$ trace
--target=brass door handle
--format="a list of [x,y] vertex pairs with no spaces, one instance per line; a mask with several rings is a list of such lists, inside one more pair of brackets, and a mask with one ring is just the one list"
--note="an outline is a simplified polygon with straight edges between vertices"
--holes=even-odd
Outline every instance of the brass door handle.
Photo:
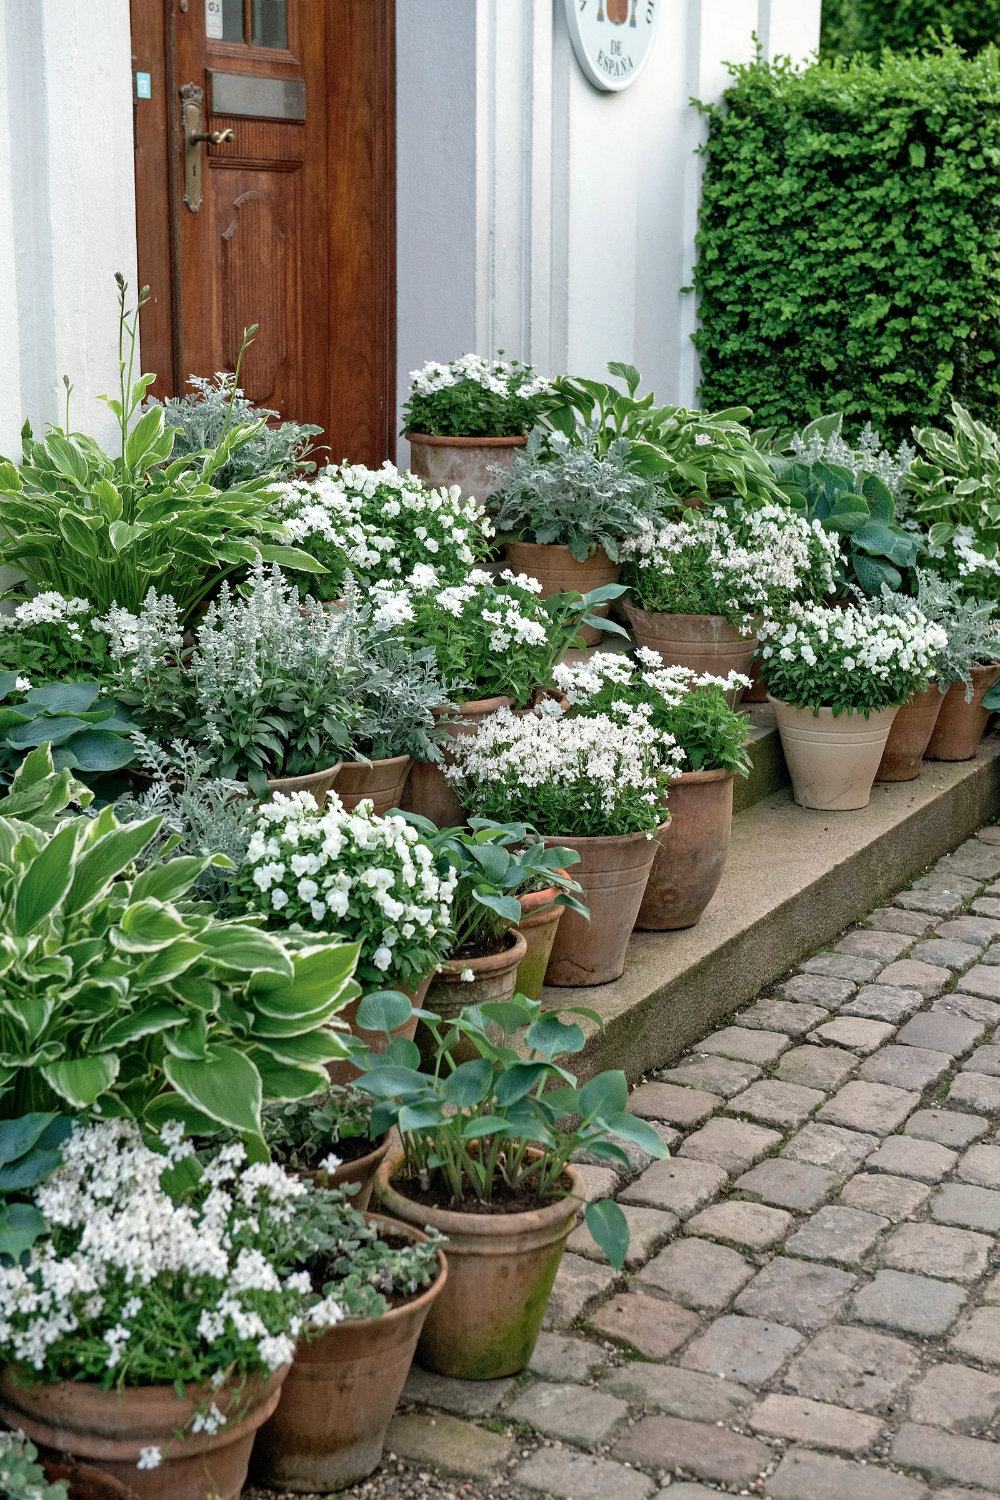
[[233,141],[235,137],[232,128],[207,132],[203,128],[203,89],[198,85],[189,82],[181,87],[181,121],[184,146],[184,201],[191,212],[197,213],[203,200],[201,143],[217,145]]
[[189,142],[193,144],[201,142],[207,142],[216,145],[233,141],[235,137],[233,128],[228,128],[220,131],[190,131],[188,138]]

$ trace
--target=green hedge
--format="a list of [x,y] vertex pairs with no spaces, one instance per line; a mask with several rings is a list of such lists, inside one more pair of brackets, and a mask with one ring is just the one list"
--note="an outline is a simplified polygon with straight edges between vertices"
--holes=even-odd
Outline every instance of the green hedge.
[[1000,0],[823,0],[821,55],[850,54],[858,50],[880,51],[884,46],[899,52],[925,43],[931,30],[940,35],[946,27],[950,30],[956,43],[969,52],[976,52],[990,43],[1000,41]]
[[1000,55],[992,46],[970,60],[953,47],[920,56],[884,55],[877,66],[865,58],[816,64],[801,72],[760,62],[736,69],[723,106],[710,107],[696,285],[700,298],[701,397],[708,410],[742,403],[754,408],[757,424],[799,424],[809,415],[838,410],[860,423],[869,418],[887,435],[903,436],[947,412],[952,397],[995,424],[1000,404]]

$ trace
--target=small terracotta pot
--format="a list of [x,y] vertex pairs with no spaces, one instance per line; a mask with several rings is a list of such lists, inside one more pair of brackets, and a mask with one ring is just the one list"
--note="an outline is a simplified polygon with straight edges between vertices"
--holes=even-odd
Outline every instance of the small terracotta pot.
[[[434,1284],[419,1296],[377,1318],[344,1320],[314,1340],[301,1343],[286,1381],[284,1400],[257,1436],[251,1465],[255,1482],[270,1488],[298,1493],[339,1491],[367,1477],[380,1462],[386,1433],[407,1376],[428,1313],[447,1285],[448,1271],[444,1255],[438,1251],[439,1272]],[[395,1235],[420,1243],[428,1238],[412,1225],[378,1215],[366,1215],[367,1222],[389,1225]]]
[[910,700],[900,707],[892,724],[875,779],[880,782],[898,782],[916,779],[923,759],[945,700],[945,696],[933,682],[923,693],[911,696]]
[[971,702],[965,702],[966,686],[964,682],[950,684],[945,695],[935,728],[925,752],[925,758],[948,761],[964,760],[973,757],[985,730],[989,715],[987,710],[982,707],[983,698],[1000,677],[1000,663],[972,668],[973,694]]
[[[529,574],[542,584],[542,599],[553,594],[577,591],[583,594],[603,585],[617,583],[620,575],[620,565],[611,561],[604,549],[600,548],[584,562],[578,562],[568,546],[563,545],[520,543],[506,543],[507,563],[513,572]],[[588,647],[600,642],[603,632],[591,626],[581,626],[578,633]],[[607,616],[609,606],[601,605],[593,613]]]
[[[415,812],[427,818],[440,828],[463,826],[466,821],[466,815],[451,784],[445,777],[442,764],[435,762],[415,762],[411,768],[400,805],[401,809]],[[515,700],[506,696],[496,696],[460,704],[461,717],[468,723],[447,723],[449,737],[477,734],[480,722],[503,706],[512,707]],[[445,764],[449,759],[445,748]]]
[[[455,1019],[466,1006],[508,1001],[513,997],[518,969],[527,952],[527,940],[515,927],[505,934],[507,944],[501,952],[476,958],[446,960],[438,974],[432,976],[426,995],[425,1008],[447,1021]],[[427,1028],[421,1022],[416,1038],[425,1067],[432,1062],[435,1050],[433,1040]],[[472,1061],[480,1055],[471,1042],[461,1040],[450,1053],[457,1061]],[[461,975],[471,969],[473,980],[462,980]]]
[[817,716],[809,709],[797,708],[770,695],[768,700],[774,708],[795,800],[800,806],[827,811],[859,809],[868,805],[871,789],[897,708],[893,707],[871,713],[867,720],[861,712],[835,715],[830,707],[821,707]]
[[417,1350],[417,1363],[440,1374],[475,1381],[509,1376],[525,1368],[531,1358],[564,1247],[586,1192],[578,1172],[569,1166],[573,1196],[555,1199],[535,1210],[512,1214],[474,1214],[427,1207],[406,1198],[392,1186],[405,1161],[401,1153],[381,1164],[375,1190],[382,1205],[393,1216],[415,1225],[436,1228],[447,1236],[448,1281],[425,1322]]
[[383,816],[391,809],[399,806],[412,762],[411,756],[404,755],[387,759],[373,761],[369,764],[357,761],[344,761],[337,776],[335,790],[346,810],[351,811],[365,798],[372,799],[374,815]]
[[[339,1018],[347,1022],[352,1035],[364,1041],[373,1053],[384,1054],[389,1046],[384,1033],[369,1031],[359,1026],[356,1020],[358,1009],[365,996],[360,996],[345,1007],[339,1014]],[[360,1070],[345,1059],[326,1063],[326,1069],[332,1084],[346,1085],[361,1076]],[[416,990],[410,990],[388,979],[384,988],[395,989],[406,995],[415,1009],[422,1007],[432,976],[427,974],[420,982]],[[392,1032],[392,1039],[402,1038],[413,1041],[416,1031],[418,1018],[413,1017]]]
[[[327,796],[344,763],[339,761],[327,769],[295,777],[268,779],[267,784],[269,793],[279,792],[286,795],[301,791],[312,792],[319,808],[324,807]],[[131,783],[141,792],[152,787],[158,779],[150,773],[137,769],[128,769],[127,775]],[[260,800],[247,782],[236,782],[235,786],[242,795],[254,801]],[[168,776],[168,781],[174,780]]]
[[546,845],[559,845],[579,852],[582,861],[573,867],[573,876],[583,889],[582,902],[590,908],[590,923],[568,908],[558,926],[544,982],[550,985],[575,987],[603,984],[618,979],[623,972],[628,941],[637,918],[658,845],[656,839],[664,836],[662,826],[653,839],[642,833],[602,837],[545,837]]
[[[336,1189],[357,1183],[359,1191],[350,1198],[351,1207],[362,1212],[366,1211],[370,1203],[376,1172],[387,1154],[392,1142],[392,1134],[387,1132],[381,1144],[364,1156],[343,1164],[330,1173],[322,1170],[304,1170],[296,1174],[300,1179],[312,1181],[316,1186]],[[338,1147],[334,1145],[332,1149],[335,1155]]]
[[[624,608],[632,625],[638,646],[659,651],[665,666],[680,665],[699,673],[708,673],[724,677],[731,671],[749,675],[754,653],[759,643],[756,636],[744,636],[722,616],[650,613],[625,603]],[[740,690],[732,695],[734,707],[740,698]]]
[[431,488],[449,487],[457,483],[461,487],[463,499],[474,499],[482,506],[501,482],[489,472],[490,467],[498,465],[509,469],[517,450],[526,446],[527,436],[489,437],[442,437],[406,431],[403,435],[411,444],[410,469]]
[[716,890],[721,879],[729,847],[732,821],[734,773],[722,769],[683,773],[669,784],[667,802],[670,820],[660,838],[635,926],[641,930],[672,930],[693,926],[700,918]]
[[47,1482],[51,1484],[61,1480],[67,1481],[69,1500],[136,1500],[135,1491],[109,1474],[90,1465],[49,1459],[41,1463]]
[[764,663],[759,659],[755,658],[751,663],[749,670],[751,684],[749,688],[744,690],[740,701],[744,704],[753,703],[761,704],[767,702],[768,690],[764,670]]
[[[51,1384],[19,1385],[12,1365],[0,1369],[0,1417],[9,1427],[22,1429],[30,1440],[49,1455],[73,1455],[124,1484],[142,1500],[235,1500],[243,1488],[256,1431],[276,1409],[289,1365],[274,1372],[266,1383],[261,1376],[250,1376],[244,1384],[228,1383],[215,1392],[209,1384],[189,1384],[181,1401],[172,1385],[104,1390],[91,1382],[63,1381]],[[190,1432],[190,1422],[199,1408],[205,1408],[212,1400],[229,1420],[213,1435]],[[136,1468],[143,1447],[158,1447],[163,1455],[160,1467],[150,1470]]]
[[515,993],[522,994],[533,1000],[540,1000],[546,972],[559,923],[566,908],[552,905],[558,892],[552,887],[519,897],[522,915],[516,929],[526,940],[527,950],[518,967],[515,983]]

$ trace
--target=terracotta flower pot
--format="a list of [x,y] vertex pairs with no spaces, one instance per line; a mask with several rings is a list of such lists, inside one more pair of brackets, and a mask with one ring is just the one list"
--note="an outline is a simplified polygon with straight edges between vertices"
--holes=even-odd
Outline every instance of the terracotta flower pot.
[[[21,1429],[42,1451],[82,1459],[125,1485],[143,1500],[233,1500],[243,1488],[256,1431],[275,1411],[290,1366],[279,1368],[267,1381],[255,1374],[244,1383],[230,1381],[215,1392],[209,1384],[188,1384],[182,1401],[171,1385],[105,1390],[90,1382],[63,1381],[52,1384],[18,1385],[12,1365],[0,1370],[0,1417],[9,1427]],[[214,1434],[190,1432],[191,1418],[212,1400],[229,1420]],[[163,1456],[159,1468],[137,1469],[143,1447],[157,1447]]]
[[546,845],[559,845],[579,852],[582,861],[573,867],[573,876],[583,889],[582,902],[590,908],[590,923],[568,908],[558,926],[545,979],[547,984],[561,986],[590,986],[618,980],[624,969],[626,947],[637,918],[663,828],[651,839],[643,833],[602,837],[545,837]]
[[892,724],[875,779],[881,782],[896,782],[913,780],[918,776],[921,764],[946,698],[934,682],[923,693],[911,696],[910,700],[900,707]]
[[566,908],[552,905],[557,893],[554,887],[519,897],[522,915],[516,929],[525,939],[527,947],[525,955],[518,966],[515,983],[515,993],[523,994],[533,1000],[540,1000],[546,972],[559,923]]
[[955,683],[949,686],[942,705],[935,728],[925,752],[925,758],[949,761],[969,759],[974,755],[987,724],[989,712],[982,707],[983,698],[1000,677],[1000,663],[972,668],[973,694],[971,702],[965,702],[966,683]]
[[555,1198],[534,1210],[512,1214],[473,1214],[428,1207],[404,1197],[392,1184],[403,1168],[402,1153],[383,1162],[376,1180],[376,1195],[388,1213],[413,1225],[434,1227],[447,1236],[448,1281],[426,1320],[417,1350],[417,1363],[442,1375],[481,1381],[514,1374],[525,1368],[531,1357],[566,1241],[586,1193],[581,1177],[572,1166],[568,1167],[574,1197]]
[[729,847],[732,821],[734,773],[720,769],[684,773],[670,782],[667,799],[670,821],[661,835],[635,926],[641,930],[671,930],[690,927],[698,921],[720,883]]
[[[338,1015],[348,1023],[352,1035],[364,1041],[372,1052],[383,1054],[388,1046],[384,1033],[369,1031],[357,1025],[357,1013],[364,995],[349,1003]],[[341,1085],[349,1084],[360,1076],[360,1070],[346,1059],[327,1063],[326,1067],[331,1083]],[[414,1008],[421,1008],[432,977],[430,973],[422,979],[415,990],[410,990],[390,980],[386,981],[385,988],[398,990],[409,998]],[[402,1038],[413,1041],[416,1031],[418,1018],[413,1017],[392,1032],[392,1039]]]
[[[287,1378],[283,1403],[258,1433],[251,1464],[255,1483],[295,1493],[340,1491],[367,1477],[380,1462],[386,1433],[408,1373],[428,1313],[447,1285],[448,1271],[444,1255],[438,1251],[439,1272],[433,1285],[420,1295],[377,1318],[344,1320],[313,1341],[302,1341]],[[366,1215],[368,1222],[389,1225],[395,1235],[423,1243],[427,1236],[411,1225],[379,1215]]]
[[[295,777],[268,779],[267,784],[269,793],[279,792],[286,795],[301,791],[311,792],[320,808],[324,807],[327,794],[331,789],[343,765],[340,760],[327,769]],[[158,780],[153,774],[139,769],[129,769],[126,773],[131,784],[139,791],[148,791]],[[242,795],[254,801],[260,800],[247,782],[238,781],[234,784]],[[175,779],[168,777],[168,782]]]
[[[501,952],[481,957],[446,960],[437,974],[432,977],[426,994],[425,1008],[447,1021],[454,1020],[466,1006],[508,1001],[513,997],[518,969],[527,952],[527,940],[516,928],[505,934],[506,946]],[[435,1047],[430,1033],[421,1022],[416,1038],[425,1066],[432,1062]],[[474,1060],[479,1055],[471,1042],[458,1042],[451,1055],[458,1061]],[[472,980],[462,980],[462,974],[471,971]]]
[[[414,762],[411,768],[400,805],[403,810],[413,811],[427,818],[440,828],[463,826],[467,817],[452,786],[445,777],[441,762]],[[514,702],[512,698],[503,695],[466,702],[460,705],[461,716],[467,723],[449,723],[447,727],[450,737],[477,733],[480,722],[503,706],[512,707]]]
[[509,468],[518,449],[526,446],[527,436],[489,437],[442,437],[407,431],[403,435],[411,444],[410,469],[432,489],[459,484],[464,499],[474,499],[482,506],[499,484],[498,478],[489,473],[490,466],[498,465]]
[[135,1500],[135,1491],[109,1474],[90,1465],[49,1459],[41,1462],[47,1483],[54,1483],[60,1480],[67,1481],[69,1500]]
[[796,803],[804,807],[822,810],[851,810],[868,806],[871,789],[897,708],[893,707],[871,713],[867,719],[860,713],[845,713],[835,716],[829,707],[821,707],[817,718],[811,709],[797,708],[770,695],[768,700],[774,708]]
[[[351,1207],[362,1212],[366,1211],[370,1203],[376,1172],[387,1154],[392,1143],[392,1134],[387,1132],[381,1144],[364,1156],[343,1163],[331,1173],[321,1170],[304,1170],[296,1174],[299,1178],[312,1181],[317,1186],[336,1189],[357,1183],[359,1191],[351,1197]],[[338,1147],[334,1145],[332,1149],[335,1155]]]
[[751,663],[749,670],[751,684],[749,688],[744,690],[740,701],[743,705],[750,703],[760,704],[767,702],[768,690],[764,670],[764,663],[758,659],[754,659]]
[[[753,656],[758,644],[757,636],[745,636],[721,615],[689,615],[646,612],[629,604],[624,604],[639,646],[659,651],[665,666],[680,665],[699,673],[708,673],[724,677],[731,671],[749,675]],[[733,695],[733,705],[740,700],[740,690]]]
[[[537,579],[542,585],[542,598],[575,590],[583,594],[603,585],[617,583],[620,575],[620,565],[612,562],[602,547],[582,564],[574,557],[568,546],[552,544],[535,544],[519,542],[506,544],[507,565],[516,573],[524,573]],[[603,632],[593,627],[582,626],[579,633],[588,647],[600,641]],[[594,613],[607,615],[609,605],[602,605]]]
[[365,798],[371,798],[375,815],[383,816],[391,809],[399,806],[412,762],[411,756],[405,755],[366,763],[358,761],[345,761],[337,775],[335,790],[346,810],[351,811]]

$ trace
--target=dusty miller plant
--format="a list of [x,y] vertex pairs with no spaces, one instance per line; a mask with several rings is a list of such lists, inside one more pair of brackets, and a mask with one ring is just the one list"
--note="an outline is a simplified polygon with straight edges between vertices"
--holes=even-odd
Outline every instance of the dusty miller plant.
[[[216,448],[228,427],[264,423],[281,415],[275,410],[253,406],[231,372],[216,372],[214,380],[193,375],[187,381],[194,391],[182,397],[169,397],[162,403],[165,427],[174,431],[173,455],[178,458]],[[307,461],[312,448],[310,439],[323,433],[321,427],[287,421],[277,427],[259,426],[256,435],[238,449],[215,475],[216,488],[222,489],[264,476],[283,479],[315,471],[315,464]],[[146,410],[162,404],[151,397],[146,404]]]
[[904,617],[915,606],[928,619],[941,626],[947,636],[947,643],[938,653],[934,675],[942,691],[951,683],[964,682],[966,686],[966,701],[971,702],[973,695],[972,667],[1000,660],[1000,621],[996,618],[999,606],[996,601],[968,599],[962,593],[960,584],[929,571],[917,570],[917,591],[915,600],[906,598],[883,587],[880,613]]

